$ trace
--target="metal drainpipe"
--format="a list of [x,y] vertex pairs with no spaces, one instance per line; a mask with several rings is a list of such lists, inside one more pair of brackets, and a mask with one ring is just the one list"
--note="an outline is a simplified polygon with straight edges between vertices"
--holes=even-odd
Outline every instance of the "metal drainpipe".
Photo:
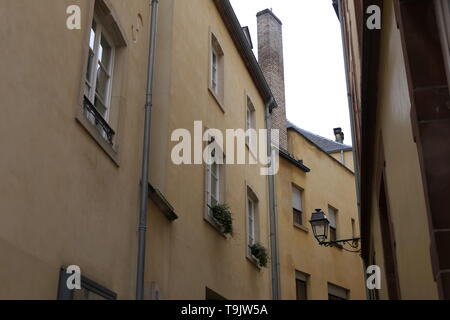
[[[356,181],[356,189],[358,205],[360,202],[360,170],[359,165],[358,156],[356,152],[356,133],[355,120],[353,112],[353,102],[352,95],[350,91],[350,81],[348,73],[349,64],[346,49],[347,39],[346,39],[344,23],[343,14],[342,0],[338,0],[338,6],[339,18],[341,26],[341,33],[343,50],[345,67],[345,73],[347,89],[347,94],[349,106],[350,119],[351,123],[352,131],[353,157],[354,155],[354,166]],[[361,218],[360,215],[361,213],[359,212],[359,218]],[[357,209],[359,210],[359,205]]]
[[136,294],[136,300],[144,300],[144,286],[145,264],[146,242],[147,219],[148,209],[148,179],[150,156],[150,142],[151,120],[151,112],[153,101],[153,83],[156,48],[157,19],[158,11],[158,0],[152,0],[151,7],[152,7],[150,33],[148,65],[147,84],[145,110],[144,137],[143,149],[142,170],[140,185],[140,204],[139,219],[138,234],[139,232],[137,271]]
[[[280,300],[281,298],[280,271],[279,270],[280,266],[279,261],[277,222],[276,200],[275,193],[275,175],[268,175],[269,198],[270,222],[270,232],[271,254],[272,290],[272,296],[273,300]],[[272,126],[271,121],[270,106],[275,103],[275,102],[272,96],[266,107],[266,118],[265,116],[267,131],[267,153],[270,159],[272,156],[272,143],[271,130]]]

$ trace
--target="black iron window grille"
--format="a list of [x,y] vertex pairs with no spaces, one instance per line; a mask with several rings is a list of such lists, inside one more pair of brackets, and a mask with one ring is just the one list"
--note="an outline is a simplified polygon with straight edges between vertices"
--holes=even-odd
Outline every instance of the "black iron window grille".
[[113,141],[115,134],[114,130],[112,129],[104,118],[97,109],[85,95],[83,104],[84,106],[84,110],[87,118],[100,132],[103,138],[111,145],[113,145]]

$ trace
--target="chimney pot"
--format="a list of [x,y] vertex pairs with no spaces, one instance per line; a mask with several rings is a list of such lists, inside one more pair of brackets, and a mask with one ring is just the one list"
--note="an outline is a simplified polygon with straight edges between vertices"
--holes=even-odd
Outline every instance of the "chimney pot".
[[342,144],[344,143],[344,134],[342,130],[342,128],[336,128],[334,129],[335,141]]

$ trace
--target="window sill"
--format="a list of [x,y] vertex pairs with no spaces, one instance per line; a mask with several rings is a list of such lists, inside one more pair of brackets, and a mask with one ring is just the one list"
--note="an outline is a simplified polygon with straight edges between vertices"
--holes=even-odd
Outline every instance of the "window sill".
[[246,257],[248,262],[252,264],[259,272],[260,270],[261,272],[262,268],[259,264],[258,260],[254,257],[248,253],[247,253]]
[[149,183],[148,184],[149,192],[149,197],[161,211],[170,222],[172,222],[179,218],[178,217],[173,207],[161,192],[161,191],[155,188]]
[[208,215],[206,215],[205,217],[204,215],[204,220],[214,229],[220,234],[223,238],[228,239],[227,235],[223,233],[223,232],[220,226]]
[[78,109],[76,116],[76,120],[87,132],[101,148],[114,163],[118,167],[120,167],[119,156],[118,151],[106,141],[102,136],[95,126],[85,117],[82,106],[76,109]]
[[225,113],[225,109],[223,103],[216,94],[211,88],[212,87],[208,87],[208,90],[210,94],[211,94],[214,99],[216,103],[219,107],[223,113]]
[[309,233],[309,229],[306,227],[305,226],[294,223],[294,227],[304,232]]

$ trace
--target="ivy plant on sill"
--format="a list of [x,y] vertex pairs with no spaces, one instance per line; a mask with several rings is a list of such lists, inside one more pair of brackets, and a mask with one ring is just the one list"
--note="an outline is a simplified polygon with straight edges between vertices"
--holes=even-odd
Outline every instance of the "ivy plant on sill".
[[250,246],[249,246],[251,254],[258,262],[258,264],[259,266],[264,268],[267,267],[268,259],[268,255],[267,250],[265,247],[258,243],[256,243]]
[[208,205],[211,211],[211,217],[216,224],[220,227],[222,233],[226,235],[230,235],[233,236],[233,229],[232,214],[228,205],[226,204],[216,204],[218,205],[210,206]]

